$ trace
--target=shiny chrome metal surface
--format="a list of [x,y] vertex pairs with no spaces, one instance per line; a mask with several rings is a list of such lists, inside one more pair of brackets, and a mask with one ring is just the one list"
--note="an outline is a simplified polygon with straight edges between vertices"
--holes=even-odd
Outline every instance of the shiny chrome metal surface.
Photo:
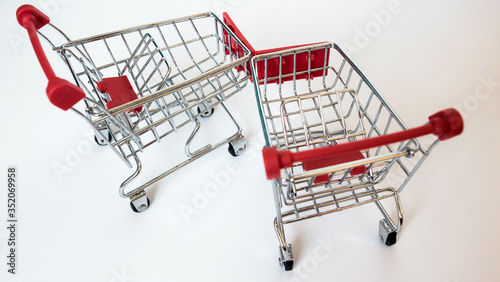
[[[241,138],[241,128],[225,105],[226,100],[241,90],[247,83],[249,76],[246,67],[250,57],[250,51],[216,15],[210,13],[196,15],[134,27],[76,40],[72,40],[56,26],[50,24],[40,30],[39,34],[47,40],[68,66],[77,85],[85,91],[87,97],[71,109],[81,116],[95,129],[96,141],[101,145],[107,145],[131,168],[136,169],[119,187],[119,195],[131,199],[134,210],[141,211],[149,206],[145,201],[144,189],[167,175],[219,147]],[[149,166],[141,163],[140,153],[168,136],[181,130],[189,130],[188,124],[193,124],[194,128],[183,146],[187,159],[172,167],[145,183],[134,188],[129,188],[140,172]],[[196,134],[202,125],[199,118],[209,112],[213,112],[216,107],[234,126],[234,133],[221,138],[214,144],[208,144],[192,152],[190,147]],[[99,90],[98,84],[105,78],[126,76],[137,95],[136,99],[108,108],[107,104],[112,100],[110,94]],[[235,46],[243,52],[233,53]]]
[[[340,48],[335,43],[320,43],[257,55],[252,58],[252,72],[266,145],[275,147],[279,150],[291,150],[298,151],[350,142],[387,134],[407,129],[403,122],[367,78]],[[415,138],[394,144],[389,144],[359,152],[360,157],[307,170],[304,163],[297,163],[289,168],[281,170],[281,178],[272,181],[272,185],[277,215],[274,222],[274,226],[280,246],[280,264],[284,266],[285,255],[290,247],[285,238],[284,225],[290,223],[325,215],[371,203],[375,203],[384,218],[380,222],[380,238],[387,246],[395,243],[397,233],[401,230],[403,218],[399,194],[439,140],[426,149]],[[396,213],[394,221],[382,204],[389,198],[394,198],[396,207]],[[364,167],[363,172],[353,173],[353,169]],[[307,62],[299,62],[299,58],[306,58]]]

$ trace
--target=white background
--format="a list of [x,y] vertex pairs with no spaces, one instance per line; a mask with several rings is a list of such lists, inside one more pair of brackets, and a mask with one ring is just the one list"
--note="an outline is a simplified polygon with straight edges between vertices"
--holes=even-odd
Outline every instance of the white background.
[[[499,1],[395,1],[391,7],[388,1],[273,1],[228,0],[208,1],[111,1],[40,0],[30,2],[49,14],[53,22],[75,39],[132,26],[209,11],[228,11],[247,38],[258,49],[330,40],[351,51],[352,58],[391,104],[408,126],[422,125],[430,114],[447,107],[461,107],[465,122],[464,134],[439,145],[401,195],[405,216],[404,226],[395,246],[386,247],[377,240],[380,215],[374,206],[362,207],[286,227],[288,238],[294,246],[296,266],[293,272],[285,272],[277,265],[278,245],[271,222],[275,215],[270,183],[265,179],[260,151],[263,140],[252,85],[230,100],[229,105],[242,124],[250,148],[240,158],[232,158],[223,147],[176,172],[148,190],[153,203],[147,213],[135,214],[117,192],[119,184],[131,171],[107,148],[89,146],[88,127],[77,115],[54,108],[44,94],[46,82],[22,28],[16,24],[15,14],[19,1],[1,1],[0,62],[1,127],[0,144],[0,281],[434,281],[438,282],[495,281],[499,278],[500,245],[498,172],[499,168],[500,44]],[[10,164],[19,169],[17,275],[7,274],[6,171]],[[181,208],[192,207],[207,185],[213,185],[221,175],[229,175],[230,182],[219,184],[220,189],[198,207],[197,214],[186,217]],[[166,153],[143,161],[150,166],[169,166],[168,147],[175,144],[166,140],[161,145]],[[68,154],[79,148],[88,148],[76,163],[67,163]],[[55,163],[67,165],[72,170],[59,177],[53,169]],[[55,73],[68,73],[61,65]],[[328,249],[320,242],[330,242]]]

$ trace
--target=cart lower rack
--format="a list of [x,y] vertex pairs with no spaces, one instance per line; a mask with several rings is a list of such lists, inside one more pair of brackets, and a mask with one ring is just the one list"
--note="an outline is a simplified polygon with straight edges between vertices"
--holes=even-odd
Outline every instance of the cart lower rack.
[[[226,99],[239,92],[247,83],[249,77],[246,67],[250,57],[249,49],[213,14],[209,13],[149,24],[72,41],[59,29],[49,22],[49,18],[31,5],[23,5],[17,11],[17,20],[28,32],[36,54],[48,79],[47,95],[52,104],[64,110],[71,110],[82,116],[95,131],[96,141],[99,145],[107,145],[131,168],[135,167],[135,171],[119,187],[120,196],[131,199],[131,208],[138,213],[149,207],[149,200],[146,195],[145,188],[180,168],[220,146],[229,143],[229,152],[234,156],[241,154],[245,148],[245,141],[238,123],[225,105]],[[147,182],[135,188],[128,188],[131,182],[138,176],[142,169],[139,153],[173,133],[186,130],[188,134],[184,147],[186,159]],[[229,122],[234,124],[234,133],[215,142],[196,149],[190,148],[201,126],[200,117],[210,117],[216,107],[227,115]],[[39,35],[48,41],[69,68],[76,85],[56,76],[45,55],[39,40]],[[58,39],[65,43],[56,45]]]
[[[461,133],[463,128],[462,118],[455,109],[447,109],[429,117],[429,124],[409,130],[386,101],[363,74],[337,45],[330,43],[321,43],[261,54],[252,58],[252,71],[266,144],[263,154],[267,177],[271,180],[277,215],[274,221],[274,227],[279,241],[280,265],[287,270],[293,269],[294,259],[291,244],[287,243],[284,226],[290,223],[317,217],[374,202],[382,214],[379,230],[380,241],[389,246],[395,244],[403,219],[399,194],[439,140],[445,140]],[[398,219],[392,220],[380,200],[394,198]],[[414,138],[431,133],[438,137],[427,149]]]

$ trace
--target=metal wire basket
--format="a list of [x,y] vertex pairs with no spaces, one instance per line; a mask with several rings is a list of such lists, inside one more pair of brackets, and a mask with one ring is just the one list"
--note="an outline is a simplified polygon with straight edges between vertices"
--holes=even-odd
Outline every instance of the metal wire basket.
[[[49,18],[32,6],[24,5],[19,8],[17,14],[19,23],[27,29],[36,53],[49,81],[47,92],[50,102],[64,110],[70,109],[84,118],[95,129],[96,141],[99,145],[107,145],[131,168],[135,167],[135,171],[120,185],[119,196],[130,198],[133,211],[144,211],[150,205],[144,189],[162,178],[222,145],[229,144],[229,152],[234,156],[241,154],[245,148],[245,141],[238,123],[225,105],[226,100],[241,90],[247,83],[249,76],[246,67],[251,55],[248,49],[213,13],[208,13],[148,24],[71,41],[59,28],[49,23]],[[173,133],[177,132],[190,124],[195,126],[183,147],[187,158],[149,181],[135,188],[124,190],[138,176],[142,169],[139,153]],[[201,125],[199,117],[209,117],[218,105],[234,125],[235,133],[222,138],[214,144],[207,144],[193,151],[190,147]],[[46,39],[68,66],[77,86],[55,76],[43,52],[38,35]],[[56,44],[53,38],[63,39],[63,44]]]
[[[284,225],[290,223],[317,217],[374,202],[384,217],[380,222],[379,235],[381,241],[388,246],[396,243],[396,237],[401,228],[403,217],[399,194],[437,143],[461,133],[463,126],[459,113],[453,109],[444,110],[430,117],[428,124],[416,128],[408,129],[395,112],[365,76],[339,47],[331,42],[288,48],[281,48],[252,57],[252,70],[262,125],[267,147],[263,151],[264,161],[268,179],[271,179],[277,214],[274,224],[280,245],[280,265],[289,270],[293,269],[294,259],[291,245],[286,242]],[[380,201],[392,197],[396,203],[397,219],[393,221]],[[415,137],[432,133],[438,136],[427,149]]]

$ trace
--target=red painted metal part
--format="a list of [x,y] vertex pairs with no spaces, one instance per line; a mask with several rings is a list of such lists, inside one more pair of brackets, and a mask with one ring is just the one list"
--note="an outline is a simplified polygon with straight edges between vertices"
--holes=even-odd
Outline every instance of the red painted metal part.
[[435,134],[441,141],[449,139],[462,133],[463,129],[463,120],[459,112],[456,109],[448,108],[430,116],[427,124],[407,130],[348,143],[296,152],[288,150],[279,151],[274,147],[268,147],[263,149],[263,154],[266,173],[268,179],[278,179],[281,175],[280,170],[284,168],[289,168],[294,164],[300,162],[304,163],[317,162],[323,162],[327,156],[338,157],[344,155],[348,156],[357,152],[371,148],[382,146],[407,140],[429,134]]
[[54,105],[64,110],[68,110],[85,97],[85,93],[82,89],[66,80],[56,76],[44,52],[38,37],[37,30],[49,23],[50,19],[40,11],[31,5],[23,5],[18,8],[16,15],[19,24],[27,30],[33,48],[43,70],[48,80],[48,84],[46,92],[50,102]]

